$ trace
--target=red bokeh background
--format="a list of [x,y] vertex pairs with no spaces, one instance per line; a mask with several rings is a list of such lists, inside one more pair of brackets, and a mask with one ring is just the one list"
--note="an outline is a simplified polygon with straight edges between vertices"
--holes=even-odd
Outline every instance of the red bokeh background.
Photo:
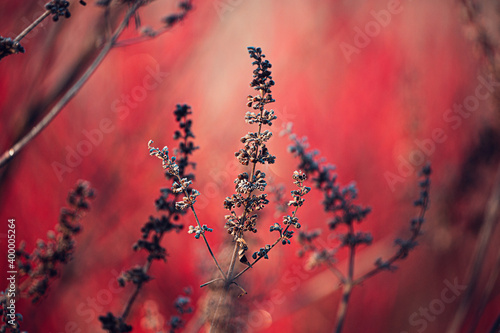
[[[176,104],[190,104],[193,109],[193,130],[200,149],[192,156],[197,163],[195,188],[202,192],[197,209],[201,222],[215,229],[208,237],[217,253],[223,253],[225,239],[223,199],[234,191],[232,182],[239,170],[233,155],[240,147],[239,138],[254,127],[243,123],[252,68],[246,46],[261,46],[273,66],[276,120],[270,148],[278,163],[263,169],[277,183],[283,183],[291,190],[291,175],[298,162],[287,152],[288,138],[277,135],[286,123],[293,122],[296,134],[307,136],[312,148],[318,149],[328,162],[336,165],[340,183],[357,182],[360,203],[373,207],[373,211],[359,229],[373,233],[374,244],[360,251],[355,272],[365,273],[379,256],[387,257],[394,251],[393,240],[408,233],[409,220],[418,212],[411,204],[418,195],[416,165],[406,174],[400,175],[401,160],[418,162],[419,142],[429,142],[437,128],[446,136],[424,155],[433,165],[430,209],[420,244],[394,273],[380,273],[353,291],[344,332],[418,332],[408,318],[440,297],[446,281],[464,283],[495,176],[495,163],[499,157],[496,103],[492,95],[459,122],[446,121],[446,111],[473,95],[483,79],[490,80],[470,29],[466,24],[461,4],[456,1],[400,1],[399,7],[358,51],[346,56],[343,47],[356,45],[357,28],[365,30],[381,10],[388,11],[388,1],[262,1],[212,0],[195,2],[193,12],[169,32],[144,43],[114,49],[62,113],[1,172],[0,195],[1,247],[6,250],[6,220],[16,218],[17,239],[26,241],[29,249],[55,225],[68,193],[78,179],[88,179],[98,194],[84,220],[73,261],[62,268],[60,277],[51,284],[48,296],[36,305],[20,300],[18,310],[25,318],[22,328],[30,332],[100,332],[97,315],[120,312],[132,289],[115,290],[113,282],[118,272],[144,262],[145,253],[133,253],[132,247],[149,215],[156,215],[154,204],[160,188],[168,186],[158,160],[148,155],[147,142],[152,138],[159,147],[176,145],[171,137],[177,126],[172,113]],[[23,41],[27,53],[8,57],[0,61],[0,147],[3,152],[42,117],[45,103],[79,61],[88,65],[100,40],[102,9],[90,2],[85,8],[74,3],[71,18],[55,23],[47,20]],[[250,332],[332,332],[340,295],[334,275],[323,269],[305,271],[303,259],[297,258],[298,242],[277,249],[242,280],[249,294],[243,298],[249,312],[241,317]],[[187,330],[196,331],[198,313],[205,290],[196,287],[209,278],[212,264],[203,243],[184,232],[165,235],[164,242],[169,254],[167,263],[155,263],[150,273],[155,279],[146,286],[134,307],[130,322],[136,332],[156,332],[166,328],[147,329],[148,314],[157,312],[156,319],[167,321],[175,312],[173,301],[189,285],[196,315],[188,316]],[[42,11],[42,2],[0,2],[0,35],[14,36]],[[87,133],[97,130],[104,118],[113,128],[69,172],[57,173],[53,163],[67,164],[68,151],[77,149]],[[328,216],[322,212],[320,193],[311,193],[299,215],[305,229],[323,228],[326,237]],[[162,17],[178,10],[174,1],[155,1],[140,11],[142,23],[158,29]],[[475,332],[488,332],[500,311],[498,282]],[[424,332],[445,332],[458,307],[460,296],[427,324]],[[273,210],[270,206],[251,245],[251,252],[273,240],[267,231],[273,220]],[[469,169],[470,156],[484,148],[485,135],[495,154],[480,167]],[[477,288],[482,290],[499,249],[490,247]],[[157,87],[137,96],[150,72],[159,73]],[[132,23],[123,38],[137,35]],[[402,177],[392,186],[387,173]],[[194,223],[189,212],[183,219],[186,226]],[[345,252],[339,253],[339,265],[344,269]],[[464,185],[464,177],[477,179],[473,185]],[[500,240],[496,229],[493,244]],[[2,259],[0,269],[7,271]]]

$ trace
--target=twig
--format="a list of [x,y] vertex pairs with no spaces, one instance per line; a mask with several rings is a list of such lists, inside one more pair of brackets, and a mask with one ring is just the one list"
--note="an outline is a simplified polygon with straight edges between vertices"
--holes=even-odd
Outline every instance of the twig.
[[[352,284],[357,285],[363,283],[367,279],[387,269],[387,267],[391,267],[395,262],[406,257],[406,253],[400,250],[396,253],[384,263],[384,266],[378,266],[368,272],[355,280]],[[425,214],[429,204],[429,200],[428,196],[422,198],[423,200],[417,224],[414,229],[411,237],[409,242],[414,242],[418,237],[421,233],[421,228],[424,220]]]
[[500,211],[500,166],[497,171],[497,172],[493,190],[486,206],[486,213],[484,219],[478,238],[472,259],[472,263],[467,275],[466,282],[467,288],[453,319],[447,331],[449,333],[453,333],[458,332],[463,325],[471,304],[473,295],[476,289],[480,275],[493,232],[499,219]]
[[469,333],[474,333],[481,317],[487,304],[491,297],[492,292],[498,280],[497,281],[500,271],[500,249],[497,254],[497,257],[493,266],[493,270],[490,274],[489,278],[486,284],[480,300],[479,304],[475,311],[473,321],[469,329]]
[[[133,304],[135,301],[143,285],[143,282],[139,283],[138,283],[136,288],[126,304],[123,312],[120,318],[124,321],[125,321],[129,314]],[[146,273],[148,272],[151,265],[153,259],[148,259],[147,263],[143,266],[143,272]]]
[[[264,258],[264,256],[260,256],[257,258],[250,264],[237,274],[234,276],[233,281],[234,281],[240,276],[245,273],[248,269],[253,268],[254,265],[263,258]],[[287,226],[284,230],[281,235],[271,246],[267,253],[271,251],[283,238],[283,234],[284,236],[288,230],[290,226],[291,225],[287,225]],[[295,216],[298,209],[298,207],[296,207],[294,212],[292,213],[294,217]]]
[[106,43],[97,57],[76,83],[70,88],[58,102],[40,122],[27,134],[18,142],[8,150],[1,155],[0,159],[0,168],[4,166],[16,155],[48,125],[77,93],[98,67],[113,47],[116,41],[123,31],[127,26],[130,19],[140,5],[140,2],[135,2],[128,10],[122,22],[113,35]]
[[201,288],[213,283],[217,282],[218,281],[225,281],[225,279],[221,278],[217,278],[215,279],[214,279],[205,283],[204,283],[201,285],[200,286]]
[[[353,278],[354,274],[355,254],[356,243],[350,243],[349,246],[349,255],[348,270],[348,274],[343,285],[343,289],[342,299],[338,309],[337,316],[335,332],[339,333],[342,331],[345,320],[346,315],[350,297],[354,285]],[[354,228],[352,224],[349,224],[348,236],[354,236]]]
[[50,10],[47,10],[41,15],[33,22],[18,35],[14,40],[14,42],[18,43],[19,42],[30,32],[48,16],[51,14]]
[[[226,280],[226,276],[223,271],[218,262],[206,238],[205,233],[206,232],[201,232],[201,234],[203,238],[211,256],[214,261],[215,264],[219,270],[225,280]],[[189,205],[194,215],[197,224],[201,231],[202,230],[203,230],[193,205]],[[177,175],[177,181],[182,182],[181,176]],[[189,193],[188,195],[187,190],[185,188],[184,193],[186,197],[189,197]]]
[[16,36],[12,42],[8,37],[7,39],[1,38],[3,40],[10,41],[10,45],[7,49],[0,53],[0,60],[9,55],[21,52],[24,53],[24,49],[19,43],[25,36],[44,20],[48,16],[51,14],[50,10],[47,10],[41,15],[17,36]]

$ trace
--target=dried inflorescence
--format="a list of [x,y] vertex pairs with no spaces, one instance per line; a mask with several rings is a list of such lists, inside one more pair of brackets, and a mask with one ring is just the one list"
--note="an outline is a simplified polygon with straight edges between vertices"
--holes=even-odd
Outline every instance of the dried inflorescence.
[[[70,18],[71,14],[68,8],[69,8],[70,2],[65,0],[52,0],[46,4],[45,7],[48,10],[52,16],[53,21],[58,21],[59,17]],[[80,0],[79,3],[84,6],[86,5],[86,2]]]
[[[299,167],[307,174],[313,177],[313,181],[315,185],[323,194],[323,201],[322,203],[324,211],[332,214],[331,218],[328,222],[329,229],[334,230],[340,225],[344,225],[350,230],[353,226],[354,222],[359,223],[371,212],[371,207],[365,207],[355,204],[354,201],[357,197],[357,189],[353,183],[343,187],[337,184],[337,175],[333,173],[335,168],[331,165],[323,163],[323,160],[317,157],[318,151],[307,151],[308,145],[306,138],[299,139],[292,133],[289,138],[294,142],[289,148],[290,152],[300,159]],[[357,232],[347,232],[349,233],[339,235],[340,243],[340,247],[349,246],[358,246],[362,244],[371,245],[372,237],[369,233]],[[313,255],[318,258],[324,258],[325,253],[334,253],[338,252],[316,248],[311,246],[312,241],[318,237],[320,232],[317,229],[310,232],[302,232],[299,238],[304,247],[300,252],[301,255],[308,251],[317,252],[321,253]],[[327,262],[332,262],[335,260],[330,260]]]
[[191,288],[184,288],[184,295],[178,296],[175,301],[174,304],[177,314],[171,317],[168,325],[170,328],[169,333],[174,333],[178,330],[182,329],[185,325],[185,321],[183,318],[185,314],[193,313],[193,308],[191,305],[191,301],[190,296],[192,292]]
[[[262,129],[264,125],[271,126],[276,117],[273,110],[269,111],[265,109],[266,104],[274,102],[271,89],[274,84],[270,71],[271,65],[268,60],[264,60],[265,56],[260,48],[248,47],[249,56],[254,60],[252,64],[257,66],[253,73],[253,79],[250,85],[259,93],[255,96],[249,95],[247,106],[260,112],[246,112],[245,121],[250,124],[259,124],[258,132],[250,132],[241,138],[244,147],[234,154],[239,162],[245,166],[252,165],[252,171],[250,175],[246,172],[240,173],[234,182],[236,193],[224,199],[224,208],[230,211],[230,215],[225,215],[227,232],[232,235],[239,247],[239,252],[240,261],[247,262],[245,255],[248,247],[244,237],[245,232],[257,232],[256,223],[257,217],[256,212],[264,208],[269,202],[265,193],[255,194],[255,191],[263,192],[267,185],[265,173],[255,168],[257,164],[271,164],[275,162],[275,156],[270,154],[266,144],[272,136],[272,131]],[[241,208],[242,212],[237,214],[234,208]]]
[[209,228],[205,225],[204,224],[201,228],[198,226],[194,226],[190,225],[189,228],[188,233],[190,234],[194,234],[195,238],[198,239],[199,239],[202,233],[203,235],[206,231],[211,232],[214,230],[211,228]]
[[6,56],[13,54],[20,53],[24,53],[25,51],[24,47],[18,42],[11,39],[12,38],[7,38],[0,36],[0,59]]
[[[288,150],[300,160],[299,166],[307,174],[314,177],[313,181],[318,189],[323,192],[324,197],[322,202],[324,211],[333,215],[328,222],[329,230],[338,230],[339,226],[344,226],[347,231],[338,235],[339,244],[335,247],[331,247],[322,243],[316,242],[321,234],[320,230],[299,233],[299,240],[303,247],[299,252],[300,256],[310,252],[305,268],[310,269],[322,264],[327,265],[337,277],[343,286],[343,294],[337,315],[336,332],[341,332],[344,321],[351,291],[354,286],[384,270],[394,271],[397,267],[393,264],[399,260],[406,258],[411,250],[417,245],[416,239],[421,233],[421,227],[424,222],[424,217],[429,205],[429,193],[431,169],[429,165],[424,166],[421,172],[422,179],[419,183],[420,195],[414,204],[420,208],[419,215],[410,221],[410,236],[406,239],[397,239],[395,243],[398,249],[394,255],[387,260],[377,259],[374,268],[357,279],[353,276],[355,260],[355,250],[362,245],[371,245],[372,237],[370,233],[355,231],[354,225],[363,221],[372,209],[352,203],[357,197],[357,190],[354,184],[342,187],[336,183],[337,177],[333,172],[334,167],[324,163],[324,159],[318,158],[318,151],[308,151],[309,146],[306,138],[298,139],[289,129],[284,132],[288,132],[293,143]],[[336,253],[343,248],[348,248],[348,265],[346,274],[342,273],[336,266]]]
[[[159,217],[150,216],[141,229],[142,237],[132,246],[135,251],[145,250],[148,254],[147,261],[143,266],[136,266],[122,273],[118,279],[120,286],[124,287],[129,283],[135,284],[136,294],[151,278],[147,273],[154,260],[166,260],[167,251],[160,243],[167,232],[175,231],[180,232],[184,226],[176,222],[185,211],[179,209],[182,204],[188,204],[185,199],[179,201],[186,191],[190,191],[189,198],[194,202],[197,193],[188,189],[194,178],[193,174],[188,172],[189,168],[195,168],[196,164],[190,161],[190,157],[197,148],[192,141],[195,137],[192,131],[192,121],[188,118],[192,113],[189,105],[177,105],[174,114],[180,129],[174,132],[174,140],[180,141],[176,151],[177,157],[169,157],[168,147],[161,150],[150,146],[153,141],[149,141],[150,154],[162,159],[164,168],[168,171],[164,174],[168,180],[173,180],[172,188],[164,188],[160,190],[161,196],[155,201],[156,209],[164,213]],[[135,297],[132,296],[125,311],[121,316],[117,317],[111,313],[99,317],[104,329],[110,332],[128,332],[133,328],[125,323],[125,321]]]
[[[294,233],[290,228],[300,228],[296,212],[304,203],[304,197],[311,189],[303,184],[307,177],[304,173],[295,171],[293,175],[294,184],[299,188],[292,191],[292,200],[287,204],[295,210],[283,218],[283,226],[277,222],[270,228],[271,232],[277,231],[279,235],[272,245],[266,245],[252,255],[253,262],[249,261],[246,254],[249,248],[245,238],[247,232],[256,233],[258,214],[269,202],[265,191],[267,186],[266,175],[263,171],[258,169],[257,164],[273,164],[277,158],[271,155],[266,145],[272,137],[272,132],[262,126],[271,126],[273,122],[277,118],[274,111],[265,109],[266,105],[275,101],[272,96],[271,87],[275,84],[272,78],[270,68],[272,67],[260,48],[249,47],[248,51],[256,67],[253,72],[253,79],[250,84],[258,93],[254,96],[248,96],[247,107],[258,112],[250,111],[245,114],[245,121],[250,124],[258,124],[258,130],[254,132],[249,132],[241,138],[243,147],[234,154],[242,166],[248,166],[251,171],[240,173],[234,181],[235,193],[225,198],[223,205],[230,212],[225,217],[226,221],[225,226],[228,233],[232,236],[235,246],[227,273],[223,271],[211,249],[205,235],[206,231],[213,231],[207,226],[201,224],[197,217],[194,205],[199,192],[191,188],[192,179],[181,175],[182,164],[174,157],[170,157],[168,146],[161,149],[151,146],[152,140],[148,145],[150,155],[155,156],[162,160],[163,168],[167,170],[167,174],[175,180],[171,188],[164,193],[184,194],[183,199],[175,204],[175,209],[184,209],[189,208],[193,213],[197,224],[189,227],[188,233],[193,234],[198,239],[203,239],[221,276],[201,286],[205,286],[218,281],[224,282],[221,288],[226,295],[232,294],[228,288],[234,284],[243,292],[240,296],[247,293],[235,280],[262,258],[268,259],[268,254],[278,243],[289,244]],[[214,311],[213,327],[217,327],[218,323],[227,321],[222,314],[217,315],[220,301]],[[238,258],[241,263],[247,264],[246,268],[237,273],[234,268]],[[187,109],[178,109],[179,116]],[[189,149],[189,145],[184,148]]]
[[[357,190],[354,184],[342,187],[336,183],[337,177],[333,172],[334,167],[324,163],[322,159],[318,158],[318,151],[307,151],[309,146],[305,138],[299,139],[292,133],[289,138],[294,142],[288,150],[300,160],[299,165],[306,173],[312,176],[316,187],[324,193],[323,207],[326,212],[332,213],[332,217],[328,222],[329,230],[335,230],[341,225],[349,227],[355,222],[360,224],[372,209],[352,203],[357,197]],[[394,242],[399,248],[396,256],[400,259],[405,258],[410,250],[414,248],[417,244],[415,240],[420,234],[420,230],[424,220],[424,213],[428,209],[430,178],[431,171],[430,166],[426,165],[422,170],[421,174],[423,178],[419,183],[421,190],[419,199],[415,201],[415,206],[421,207],[419,216],[411,220],[410,225],[411,236],[407,239],[398,239]],[[315,252],[314,256],[318,258],[324,258],[326,253],[336,254],[337,249],[319,249],[311,244],[319,237],[320,231],[314,230],[300,233],[299,240],[304,247],[300,252],[301,256],[308,251]],[[352,231],[338,236],[340,242],[339,247],[359,246],[363,244],[370,245],[373,237],[368,233]],[[395,267],[379,258],[376,262],[376,267],[393,270]],[[333,257],[332,260],[323,260],[330,263],[334,262]]]
[[80,220],[89,209],[89,199],[94,198],[94,191],[87,182],[81,180],[69,194],[67,200],[70,208],[62,208],[58,224],[55,231],[48,231],[48,241],[38,239],[35,250],[31,254],[25,251],[26,243],[22,243],[16,253],[18,260],[19,273],[23,280],[20,289],[32,299],[32,302],[36,302],[46,294],[50,281],[58,275],[60,270],[59,265],[71,261],[75,247],[75,242],[74,238],[81,230]]

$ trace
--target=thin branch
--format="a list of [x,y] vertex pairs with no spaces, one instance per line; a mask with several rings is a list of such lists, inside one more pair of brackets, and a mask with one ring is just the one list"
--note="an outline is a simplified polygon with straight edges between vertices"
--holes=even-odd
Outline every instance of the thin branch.
[[[367,279],[387,269],[384,267],[390,267],[397,261],[401,259],[405,258],[406,254],[399,250],[394,255],[385,262],[384,266],[378,266],[374,268],[365,274],[353,281],[353,284],[356,285],[363,283]],[[418,223],[413,230],[412,235],[409,242],[414,242],[421,233],[421,229],[424,219],[429,203],[429,196],[423,198],[423,202],[422,204],[418,220],[417,218]]]
[[50,124],[50,123],[78,92],[98,67],[113,47],[116,41],[123,31],[127,26],[130,19],[139,7],[141,3],[135,2],[128,10],[122,22],[116,30],[112,37],[108,40],[99,54],[91,65],[83,74],[80,78],[64,95],[42,120],[27,134],[24,137],[8,150],[1,155],[0,159],[0,168],[4,166],[46,127]]
[[30,32],[38,25],[48,16],[49,16],[51,12],[50,10],[46,10],[46,11],[19,34],[14,40],[15,43],[19,42]]
[[[132,307],[142,288],[143,284],[143,282],[139,282],[141,283],[138,283],[136,288],[134,292],[131,296],[126,304],[123,312],[120,318],[124,321],[125,321],[129,314]],[[143,266],[143,272],[146,273],[148,272],[152,262],[152,259],[148,259],[147,263]]]
[[[9,55],[21,52],[22,53],[24,53],[24,49],[19,43],[26,35],[42,22],[45,18],[49,16],[51,12],[50,10],[47,10],[43,13],[33,22],[26,28],[16,37],[14,39],[12,42],[11,47],[6,50],[5,51],[0,53],[0,60]],[[2,40],[4,39],[3,37]]]
[[491,298],[491,295],[495,286],[498,281],[498,277],[500,272],[500,249],[497,254],[497,257],[493,266],[493,269],[486,284],[480,300],[479,305],[476,309],[474,316],[473,321],[469,329],[469,333],[473,333],[475,332],[480,319],[488,303]]
[[201,288],[213,283],[217,282],[218,281],[225,281],[225,279],[221,278],[217,278],[215,279],[214,279],[205,283],[204,283],[201,285],[200,286]]
[[[226,275],[225,275],[216,258],[207,240],[204,232],[200,223],[193,205],[190,206],[190,207],[193,213],[198,226],[202,231],[201,234],[209,251],[212,258],[217,267],[222,275],[224,279],[226,279]],[[187,197],[189,197],[186,190],[184,192]],[[180,178],[178,175],[177,177],[180,182]]]
[[[237,274],[236,274],[232,280],[233,283],[239,276],[240,276],[245,273],[248,269],[253,268],[254,265],[261,260],[265,256],[259,256],[259,257],[255,259],[252,263]],[[267,252],[268,253],[283,239],[283,235],[285,235],[288,230],[289,226],[290,228],[290,223],[283,231],[280,236],[271,246]],[[298,205],[292,214],[295,218],[296,213],[298,209]]]
[[115,44],[115,47],[124,47],[132,45],[134,45],[148,41],[158,37],[169,31],[169,27],[164,27],[156,31],[145,33],[145,34],[141,36],[135,37],[120,41]]
[[493,190],[486,206],[486,213],[484,219],[478,238],[471,262],[471,266],[468,272],[466,280],[467,288],[464,295],[461,300],[459,307],[452,322],[446,332],[451,333],[458,332],[463,325],[467,314],[471,305],[473,295],[478,283],[488,248],[490,247],[491,238],[500,216],[500,166],[497,171],[497,172]]
[[[338,309],[337,316],[335,332],[339,333],[342,331],[345,320],[346,315],[350,297],[354,285],[353,281],[354,273],[355,257],[355,253],[356,243],[351,243],[349,246],[349,252],[348,273],[347,277],[343,286],[343,293],[341,302]],[[354,228],[351,221],[349,225],[348,238],[354,237]]]

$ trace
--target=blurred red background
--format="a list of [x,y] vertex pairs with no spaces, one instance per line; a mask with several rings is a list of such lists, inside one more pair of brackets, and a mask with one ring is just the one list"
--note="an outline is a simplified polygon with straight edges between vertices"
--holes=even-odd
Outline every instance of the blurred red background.
[[[291,188],[291,174],[298,164],[286,150],[289,140],[277,135],[287,122],[293,122],[296,134],[308,136],[312,148],[318,149],[329,162],[336,165],[341,184],[355,180],[360,192],[359,202],[374,209],[359,229],[373,233],[374,244],[360,251],[355,272],[366,272],[378,257],[392,254],[394,239],[408,234],[409,219],[417,213],[411,202],[418,196],[417,171],[425,158],[433,164],[430,210],[419,245],[394,273],[382,272],[353,291],[344,332],[444,332],[455,314],[462,295],[426,324],[412,325],[411,316],[440,298],[447,281],[464,284],[485,212],[485,204],[491,192],[500,150],[496,100],[484,81],[492,81],[475,40],[474,29],[467,26],[462,5],[456,1],[401,1],[394,7],[388,1],[262,1],[213,0],[196,2],[188,17],[169,32],[144,43],[114,49],[83,88],[54,121],[2,170],[0,188],[0,221],[5,226],[8,218],[16,218],[17,240],[26,240],[29,249],[55,225],[68,193],[78,179],[88,179],[98,194],[84,220],[73,261],[62,268],[60,277],[51,284],[48,296],[36,305],[21,300],[18,310],[25,318],[22,329],[32,332],[100,332],[97,315],[120,312],[132,289],[116,291],[112,282],[120,271],[144,262],[145,254],[132,252],[132,245],[140,236],[140,228],[155,211],[154,203],[160,188],[168,186],[158,160],[148,155],[147,142],[152,138],[159,147],[176,145],[171,136],[177,127],[172,113],[176,104],[190,104],[193,109],[193,129],[199,149],[192,158],[197,162],[195,188],[202,192],[197,208],[201,221],[216,230],[207,237],[219,254],[228,235],[224,228],[223,198],[233,193],[233,180],[238,172],[233,153],[240,148],[239,138],[254,127],[243,123],[252,68],[246,46],[260,46],[273,66],[275,109],[278,115],[270,148],[278,163],[263,169],[277,182]],[[0,61],[0,146],[3,152],[43,116],[45,104],[80,61],[85,67],[96,54],[103,10],[90,1],[86,8],[72,3],[72,18],[55,23],[47,20],[22,42],[27,53],[11,56]],[[331,332],[340,296],[334,276],[324,269],[305,271],[303,259],[297,258],[298,242],[288,246],[277,248],[268,261],[260,263],[242,280],[249,294],[243,298],[248,312],[241,317],[250,332]],[[203,243],[184,232],[167,234],[163,242],[169,253],[167,264],[155,263],[150,273],[156,278],[145,286],[129,320],[136,332],[154,332],[167,329],[160,324],[175,313],[173,302],[186,286],[192,286],[195,313],[206,290],[197,287],[210,277],[211,262]],[[43,11],[41,1],[13,2],[0,2],[0,34],[13,37]],[[68,164],[67,155],[104,122],[111,123],[108,133],[65,173],[56,172],[53,163]],[[326,229],[327,215],[322,212],[320,193],[312,193],[299,213],[303,227]],[[178,10],[174,1],[155,1],[140,11],[142,23],[158,28],[162,17]],[[487,332],[500,312],[498,281],[476,331]],[[273,220],[273,210],[270,206],[251,245],[252,252],[273,239],[267,231]],[[475,95],[478,85],[487,95],[472,112],[454,113],[447,110]],[[494,264],[498,247],[489,249],[477,288],[481,291]],[[145,317],[156,311],[160,326],[148,329]],[[156,88],[145,89],[144,79],[156,72]],[[187,317],[189,330],[197,330],[196,315]],[[137,34],[132,23],[123,38]],[[185,225],[194,224],[190,212],[184,218]],[[5,229],[2,225],[1,246],[6,244]],[[438,142],[432,138],[436,129],[441,129]],[[342,269],[345,252],[338,255]],[[412,166],[406,174],[401,163]],[[492,245],[500,240],[497,229]],[[476,293],[472,305],[478,307]],[[6,272],[4,259],[0,266]]]

